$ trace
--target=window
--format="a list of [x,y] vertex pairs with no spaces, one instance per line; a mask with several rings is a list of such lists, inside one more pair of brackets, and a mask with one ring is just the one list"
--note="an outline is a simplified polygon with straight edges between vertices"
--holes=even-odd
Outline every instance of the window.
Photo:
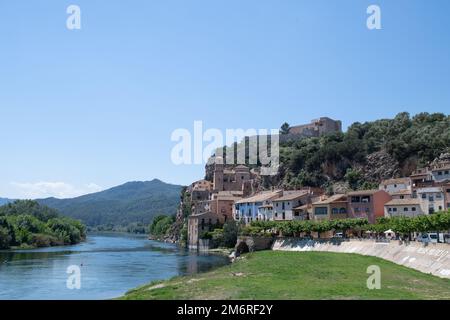
[[354,209],[355,213],[359,213],[360,211],[360,207],[359,209],[358,207]]
[[393,212],[397,212],[397,208],[393,208]]
[[442,198],[442,194],[441,193],[437,193],[436,195],[436,199],[441,199]]
[[388,210],[390,213],[392,210],[392,208],[389,207]]
[[411,210],[412,211],[416,211],[416,207],[412,207]]
[[402,195],[401,194],[400,199],[404,199],[404,196]]
[[370,203],[370,196],[362,196],[361,198],[361,202],[364,203]]
[[360,197],[358,196],[352,196],[351,198],[351,202],[354,203],[359,203],[360,201]]
[[346,208],[340,208],[339,211],[340,214],[346,214],[347,212]]
[[438,207],[440,212],[442,210],[442,206],[441,206]]
[[397,184],[394,184],[394,188],[397,188]]
[[450,189],[446,189],[446,192],[449,193],[450,193]]
[[426,194],[424,192],[421,197],[423,198],[421,199],[426,199]]
[[444,173],[441,171],[439,171],[438,174],[440,176]]
[[434,201],[434,196],[432,195],[429,196],[429,201]]
[[339,213],[339,209],[337,208],[332,208],[332,214],[338,214]]
[[405,208],[403,209],[405,212],[409,210],[408,209],[407,207],[403,207]]
[[445,175],[448,175],[449,173],[449,171],[447,169],[445,172]]
[[316,215],[327,215],[328,213],[327,207],[316,207],[314,212],[315,212]]

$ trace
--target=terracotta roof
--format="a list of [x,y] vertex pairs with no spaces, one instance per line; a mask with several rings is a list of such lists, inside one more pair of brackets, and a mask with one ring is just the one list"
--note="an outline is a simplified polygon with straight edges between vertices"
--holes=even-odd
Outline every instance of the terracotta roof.
[[387,206],[404,205],[419,205],[420,203],[419,199],[415,198],[410,198],[412,199],[394,199],[390,201],[385,204]]
[[424,187],[426,188],[421,188],[417,189],[417,193],[437,193],[442,192],[442,188],[440,187]]
[[400,178],[395,178],[383,180],[381,183],[381,185],[396,184],[409,184],[410,182],[410,178],[408,177],[404,177]]
[[315,202],[312,204],[315,205],[320,204],[318,205],[325,204],[329,204],[335,202],[345,202],[347,201],[342,199],[347,196],[344,194],[337,194],[335,195],[329,197],[329,198]]
[[253,196],[246,198],[244,198],[236,202],[237,203],[247,203],[262,202],[268,200],[272,200],[270,199],[276,198],[280,196],[280,192],[278,191],[263,191]]
[[306,204],[307,205],[303,205],[293,208],[293,210],[304,210],[308,209],[308,205]]
[[274,202],[277,201],[290,201],[295,200],[304,196],[308,194],[309,192],[306,190],[302,190],[298,191],[298,190],[296,191],[284,191],[282,196],[279,198],[273,200]]
[[411,195],[412,193],[412,191],[407,189],[403,189],[405,190],[401,190],[394,192],[392,192],[391,195]]
[[348,193],[349,196],[364,195],[372,195],[380,191],[384,191],[383,190],[375,189],[371,190],[367,190],[353,191]]

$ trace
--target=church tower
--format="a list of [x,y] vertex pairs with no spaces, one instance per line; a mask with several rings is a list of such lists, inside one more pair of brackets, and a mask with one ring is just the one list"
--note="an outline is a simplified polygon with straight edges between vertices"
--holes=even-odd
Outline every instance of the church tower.
[[214,174],[213,181],[213,188],[215,192],[223,191],[224,171],[223,157],[217,157],[215,160]]

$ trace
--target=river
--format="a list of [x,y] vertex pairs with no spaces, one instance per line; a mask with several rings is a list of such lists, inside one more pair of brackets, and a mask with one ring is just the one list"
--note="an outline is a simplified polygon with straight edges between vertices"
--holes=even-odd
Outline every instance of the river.
[[[165,279],[178,275],[192,274],[208,270],[228,263],[228,258],[217,255],[201,255],[180,249],[176,245],[147,240],[146,237],[126,234],[90,234],[85,242],[72,246],[44,248],[29,250],[0,251],[0,299],[61,299],[65,300],[80,299],[109,299],[123,295],[128,290],[155,280]],[[66,272],[71,265],[80,271],[80,289],[68,289],[67,280],[71,275]]]

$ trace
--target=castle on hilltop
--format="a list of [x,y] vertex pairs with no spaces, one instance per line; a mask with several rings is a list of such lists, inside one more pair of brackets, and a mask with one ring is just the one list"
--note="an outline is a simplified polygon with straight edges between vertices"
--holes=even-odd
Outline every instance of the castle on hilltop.
[[324,134],[336,132],[342,132],[342,122],[339,120],[334,120],[330,118],[326,117],[320,117],[322,118],[312,120],[311,123],[307,124],[294,126],[289,128],[288,135],[294,135],[302,137],[318,137]]

